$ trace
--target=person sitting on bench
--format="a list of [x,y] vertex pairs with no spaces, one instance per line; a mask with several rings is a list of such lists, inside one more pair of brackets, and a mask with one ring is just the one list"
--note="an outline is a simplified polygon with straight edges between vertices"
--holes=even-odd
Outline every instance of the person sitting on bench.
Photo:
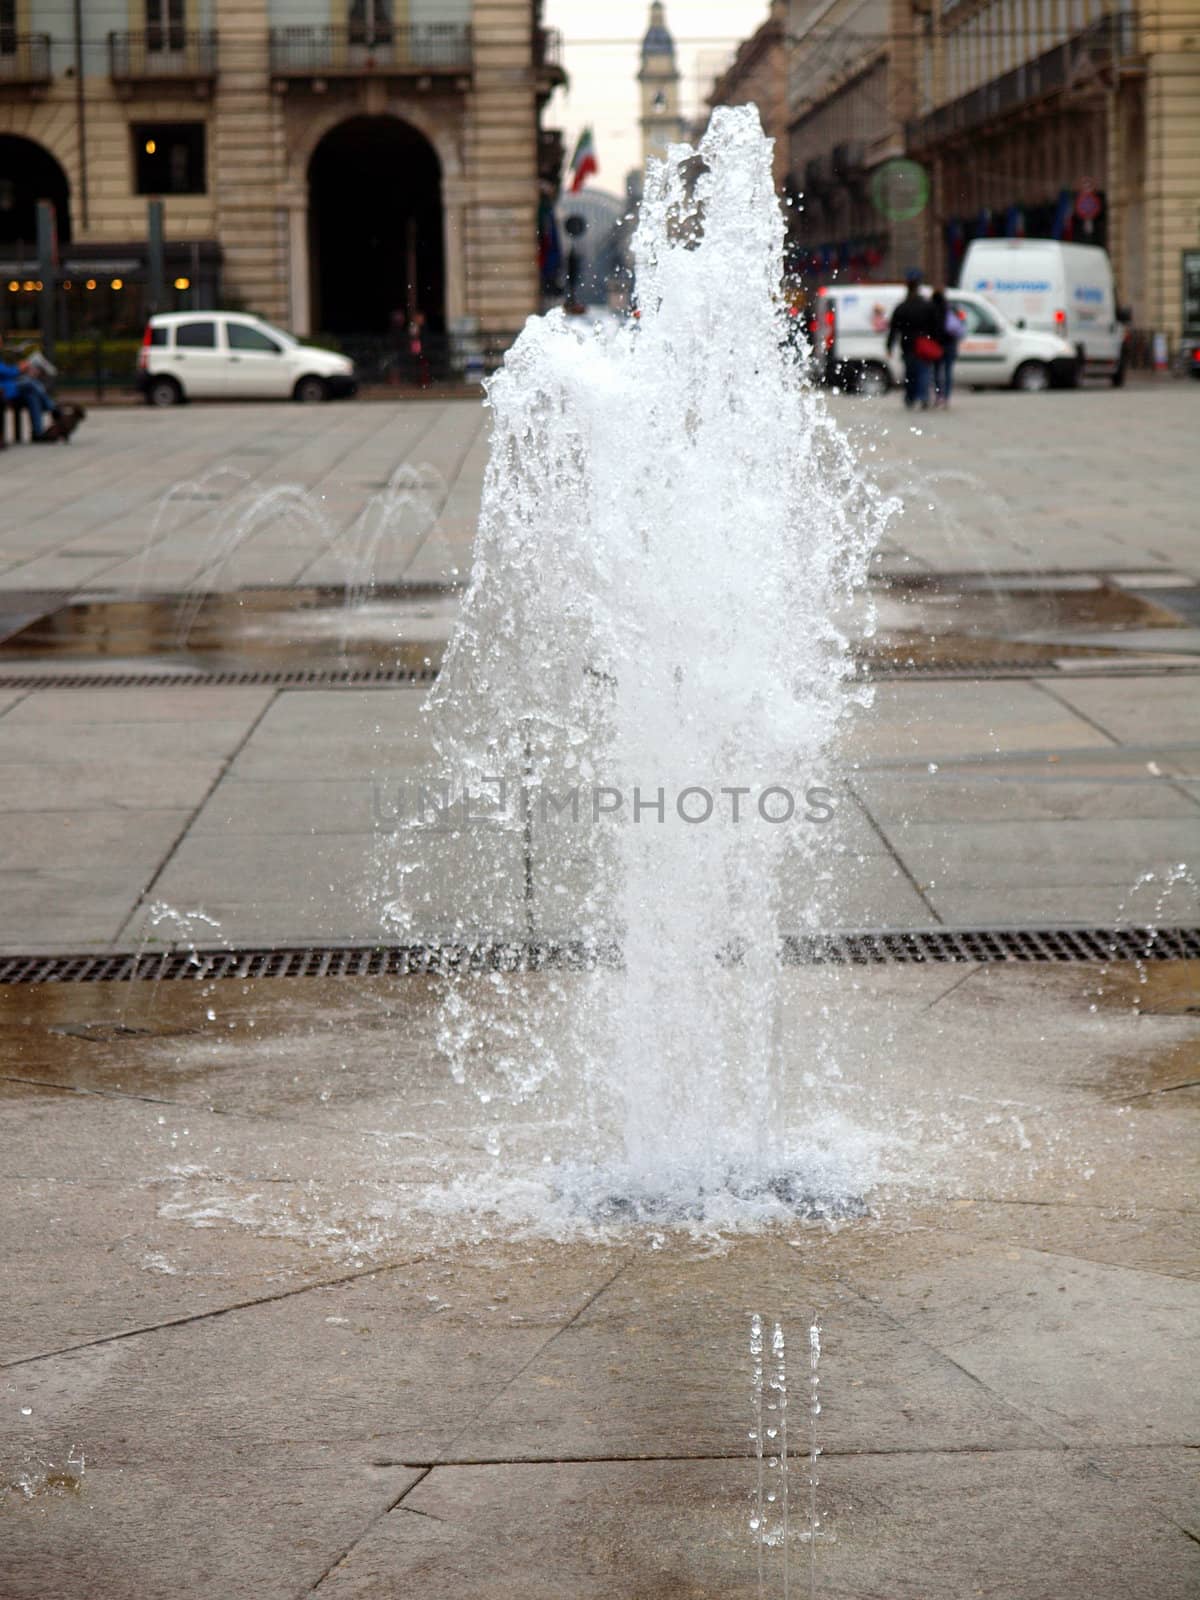
[[69,437],[83,415],[82,408],[66,407],[61,410],[54,402],[37,376],[38,366],[33,358],[21,358],[15,364],[4,359],[0,351],[0,398],[10,406],[24,406],[30,415],[34,442],[49,442]]

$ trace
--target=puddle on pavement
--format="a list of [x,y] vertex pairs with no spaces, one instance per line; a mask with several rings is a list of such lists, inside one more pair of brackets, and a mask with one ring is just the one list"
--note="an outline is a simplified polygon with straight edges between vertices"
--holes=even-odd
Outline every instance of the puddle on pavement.
[[[0,986],[0,1078],[46,1087],[184,1101],[221,1109],[275,1110],[314,1101],[352,1100],[394,1087],[395,1069],[405,1052],[396,1037],[402,1015],[411,1021],[430,1007],[430,979],[408,978],[114,982]],[[314,1044],[293,1059],[290,1045]],[[353,1056],[354,1072],[343,1071],[341,1063]]]
[[1088,998],[1102,1010],[1136,1011],[1147,1015],[1200,1017],[1200,960],[1182,960],[1137,964],[1130,962],[1115,963],[1088,986]]
[[[0,628],[0,660],[156,660],[199,669],[414,670],[438,662],[458,609],[458,591],[450,586],[382,587],[360,596],[339,587],[255,588],[201,595],[152,596],[136,599],[88,599],[34,616],[16,616],[19,627],[6,637]],[[1190,616],[1153,598],[1093,579],[1052,581],[914,578],[891,578],[874,590],[876,634],[861,641],[859,653],[864,660],[890,666],[935,666],[945,661],[985,667],[991,662],[1048,664],[1060,659],[1110,659],[1121,656],[1120,633],[1142,636],[1130,642],[1144,649],[1147,630],[1161,630],[1166,645],[1172,632],[1187,629]],[[1189,650],[1188,636],[1182,636],[1172,650]]]
[[1183,1102],[1192,1107],[1200,1107],[1200,1037],[1179,1041],[1153,1052],[1120,1058],[1110,1065],[1103,1087],[1104,1098],[1119,1104],[1136,1103],[1146,1109],[1163,1107],[1168,1098],[1177,1109],[1183,1109]]
[[164,660],[210,670],[310,668],[415,670],[439,658],[457,610],[457,591],[437,585],[377,589],[358,597],[339,587],[266,588],[200,595],[81,601],[44,614],[0,642],[0,660],[65,659]]
[[[1189,617],[1152,598],[1099,580],[1044,579],[1037,582],[916,576],[893,578],[874,592],[877,631],[869,647],[869,659],[891,665],[936,666],[941,660],[983,665],[990,661],[1027,662],[1032,666],[1062,659],[1112,658],[1121,655],[1120,633],[1187,628]],[[1097,636],[1094,644],[1085,641],[1090,632]]]

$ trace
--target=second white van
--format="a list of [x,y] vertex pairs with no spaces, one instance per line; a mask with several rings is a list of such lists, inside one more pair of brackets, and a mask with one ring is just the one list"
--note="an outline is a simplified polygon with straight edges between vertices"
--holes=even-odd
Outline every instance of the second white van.
[[1044,239],[988,239],[973,240],[968,246],[960,273],[960,288],[981,295],[999,307],[1015,326],[1057,335],[1067,340],[1077,353],[1081,377],[1105,377],[1116,387],[1124,382],[1126,367],[1126,329],[1116,304],[1112,268],[1107,252],[1098,246]]

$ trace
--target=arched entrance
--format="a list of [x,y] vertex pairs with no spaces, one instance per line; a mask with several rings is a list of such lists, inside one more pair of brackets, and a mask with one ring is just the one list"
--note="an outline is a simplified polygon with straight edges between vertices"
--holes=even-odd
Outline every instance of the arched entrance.
[[56,208],[58,241],[65,244],[70,238],[69,185],[65,174],[58,162],[43,146],[21,136],[0,134],[0,252],[8,254],[21,245],[30,256],[36,253],[37,229],[37,201],[50,200]]
[[337,125],[319,142],[309,165],[309,219],[314,329],[339,335],[392,333],[420,312],[430,332],[441,333],[445,326],[445,278],[441,176],[438,158],[428,139],[408,124],[391,116],[361,116]]

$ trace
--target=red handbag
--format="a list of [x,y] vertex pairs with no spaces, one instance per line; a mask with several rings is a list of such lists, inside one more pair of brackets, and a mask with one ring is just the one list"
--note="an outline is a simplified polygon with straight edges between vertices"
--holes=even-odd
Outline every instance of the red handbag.
[[944,355],[943,346],[936,340],[926,335],[919,335],[914,343],[914,353],[918,359],[933,362],[940,361]]

